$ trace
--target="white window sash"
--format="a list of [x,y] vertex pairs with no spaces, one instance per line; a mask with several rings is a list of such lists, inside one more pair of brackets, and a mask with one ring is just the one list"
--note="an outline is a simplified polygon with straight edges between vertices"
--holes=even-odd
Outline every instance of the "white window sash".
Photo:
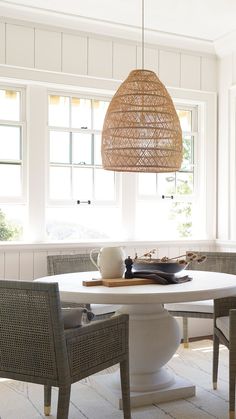
[[[11,120],[0,120],[0,125],[9,126],[13,126],[21,128],[21,145],[20,143],[21,151],[21,159],[17,160],[15,163],[20,165],[22,169],[21,184],[21,195],[16,197],[8,196],[0,196],[0,203],[5,205],[10,204],[26,204],[27,198],[27,151],[26,118],[26,91],[25,87],[19,86],[15,84],[0,84],[0,90],[13,90],[20,92],[20,110],[19,121]],[[11,159],[10,163],[15,164]]]

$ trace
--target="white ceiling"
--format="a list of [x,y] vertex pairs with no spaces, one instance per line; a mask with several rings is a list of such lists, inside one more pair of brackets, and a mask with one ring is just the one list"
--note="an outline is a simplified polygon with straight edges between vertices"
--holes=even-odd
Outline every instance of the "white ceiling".
[[[96,26],[100,25],[109,28],[110,34],[113,35],[112,29],[113,25],[121,27],[123,26],[124,30],[140,30],[141,26],[141,15],[142,4],[141,0],[6,0],[0,1],[0,11],[3,16],[8,14],[11,17],[33,19],[41,23],[45,23],[59,24],[63,19],[73,23],[73,28],[82,21],[88,25],[90,32],[92,25]],[[144,0],[145,20],[145,25],[146,31],[177,35],[183,37],[193,38],[210,42],[215,41],[222,37],[227,35],[236,30],[236,0]]]

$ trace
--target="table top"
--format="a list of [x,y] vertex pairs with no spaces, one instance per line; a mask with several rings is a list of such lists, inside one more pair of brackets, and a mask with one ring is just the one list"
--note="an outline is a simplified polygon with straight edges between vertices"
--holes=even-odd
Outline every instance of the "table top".
[[191,278],[192,276],[192,281],[179,284],[161,285],[155,284],[118,287],[112,287],[98,286],[86,287],[81,284],[84,279],[100,278],[100,274],[98,271],[92,272],[85,272],[71,273],[44,277],[36,280],[42,282],[58,282],[61,300],[68,301],[85,303],[120,304],[134,304],[157,303],[167,303],[191,301],[214,299],[227,296],[236,295],[236,275],[221,273],[201,271],[190,271],[186,271]]

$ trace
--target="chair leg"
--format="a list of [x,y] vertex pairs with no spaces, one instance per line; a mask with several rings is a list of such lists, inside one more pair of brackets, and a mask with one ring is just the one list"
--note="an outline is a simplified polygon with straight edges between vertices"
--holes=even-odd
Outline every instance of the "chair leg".
[[70,395],[71,389],[71,385],[64,387],[59,387],[58,401],[57,412],[57,419],[68,419],[69,411]]
[[232,418],[234,419],[235,417],[235,388],[236,368],[236,362],[234,352],[234,350],[230,348],[229,353],[229,403],[230,419]]
[[216,390],[217,388],[218,369],[219,355],[219,339],[214,332],[213,341],[213,389]]
[[51,390],[52,390],[51,386],[46,386],[45,384],[44,389],[44,415],[46,416],[50,416],[51,412]]
[[184,348],[189,348],[188,330],[188,318],[186,317],[184,317],[182,318],[183,322],[183,340]]
[[120,375],[121,383],[122,397],[123,411],[124,419],[131,419],[131,414],[130,393],[130,385],[129,368],[129,364],[128,360],[125,360],[120,363]]

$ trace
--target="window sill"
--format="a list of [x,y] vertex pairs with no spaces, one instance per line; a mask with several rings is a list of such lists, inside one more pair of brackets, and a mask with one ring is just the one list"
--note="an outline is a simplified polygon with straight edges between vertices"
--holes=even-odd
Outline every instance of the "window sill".
[[187,240],[185,239],[181,240],[170,240],[150,241],[138,240],[116,241],[105,241],[95,240],[80,242],[76,241],[72,242],[39,242],[35,243],[25,242],[0,242],[0,251],[29,251],[60,251],[65,250],[74,252],[77,248],[78,251],[87,249],[104,247],[105,246],[120,246],[137,248],[140,247],[155,248],[178,247],[184,248],[185,247],[191,248],[193,246],[202,247],[206,247],[210,248],[216,245],[216,240],[196,240],[192,239]]

